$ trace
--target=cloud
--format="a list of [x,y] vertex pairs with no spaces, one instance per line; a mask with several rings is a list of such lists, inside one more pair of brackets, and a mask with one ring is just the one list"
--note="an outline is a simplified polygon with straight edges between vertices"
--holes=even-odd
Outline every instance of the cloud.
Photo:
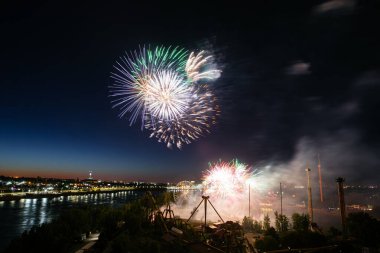
[[379,87],[380,85],[380,70],[371,70],[369,71],[368,71],[359,76],[359,77],[355,83],[355,87],[358,88],[364,87],[368,88],[373,87]]
[[310,63],[300,61],[293,64],[285,70],[288,75],[304,75],[309,74],[311,73],[310,68]]
[[[333,186],[335,183],[335,178],[340,177],[346,178],[346,183],[357,183],[365,181],[375,183],[379,181],[380,177],[373,173],[380,165],[380,158],[378,155],[380,151],[371,147],[368,147],[360,141],[360,134],[353,130],[343,130],[333,135],[327,134],[323,134],[313,137],[303,137],[298,142],[295,155],[289,162],[281,163],[271,166],[270,170],[265,171],[265,174],[276,180],[282,180],[290,184],[301,184],[305,185],[306,181],[305,176],[305,169],[308,165],[312,170],[311,175],[315,186],[318,181],[317,164],[318,160],[317,155],[320,155],[324,181],[325,185]],[[278,182],[267,182],[274,185],[278,184]]]
[[342,14],[351,12],[354,8],[356,3],[354,0],[330,0],[315,7],[314,11],[318,14]]
[[[336,177],[344,177],[346,185],[366,184],[379,182],[380,176],[373,172],[380,166],[380,150],[368,146],[361,141],[362,137],[359,131],[347,128],[332,132],[321,132],[313,136],[304,136],[299,138],[295,145],[293,156],[288,161],[272,159],[255,162],[252,168],[262,172],[254,178],[254,182],[251,186],[251,215],[256,219],[262,220],[264,213],[269,213],[273,221],[273,211],[280,210],[279,191],[279,184],[282,183],[283,191],[283,212],[289,216],[295,212],[307,212],[307,179],[305,170],[308,166],[311,170],[310,174],[313,198],[313,204],[315,208],[315,221],[323,226],[339,225],[339,220],[337,215],[318,212],[320,206],[319,197],[318,154],[321,162],[325,206],[336,207],[338,202],[336,186]],[[248,214],[248,188],[244,192],[227,197],[210,196],[210,200],[224,220],[240,220]],[[176,204],[172,206],[175,214],[187,219],[200,203],[202,199],[202,191],[188,191],[178,197]],[[368,204],[367,200],[361,196],[346,192],[346,203],[355,203]],[[207,219],[213,221],[221,220],[209,204]],[[195,221],[204,219],[204,209],[202,204],[194,216]]]

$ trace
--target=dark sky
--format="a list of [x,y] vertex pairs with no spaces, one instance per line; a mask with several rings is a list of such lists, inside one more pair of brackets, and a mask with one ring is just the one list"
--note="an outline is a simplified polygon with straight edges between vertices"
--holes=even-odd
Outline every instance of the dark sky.
[[[230,1],[223,3],[188,2],[178,6],[171,4],[132,4],[125,1],[109,3],[105,1],[79,1],[75,3],[50,1],[29,1],[25,3],[0,3],[0,174],[71,177],[85,178],[91,169],[96,177],[107,179],[174,181],[186,179],[198,180],[210,161],[239,159],[258,168],[265,167],[280,170],[298,160],[315,162],[317,153],[321,154],[322,163],[328,175],[353,176],[351,181],[379,183],[380,125],[379,115],[380,75],[380,39],[378,26],[380,22],[380,1],[335,0],[331,1],[253,1],[252,6]],[[222,76],[212,85],[220,101],[222,113],[211,134],[179,150],[170,148],[149,138],[149,133],[140,129],[139,125],[130,126],[127,118],[119,120],[117,110],[111,108],[108,87],[111,83],[110,74],[113,64],[123,52],[133,50],[142,44],[159,45],[176,45],[192,50],[205,48],[214,52],[217,64],[223,70]]]

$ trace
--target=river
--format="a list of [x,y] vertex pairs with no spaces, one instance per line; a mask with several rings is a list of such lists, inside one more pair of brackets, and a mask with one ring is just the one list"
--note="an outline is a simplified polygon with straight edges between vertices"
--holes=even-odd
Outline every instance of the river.
[[49,222],[60,214],[63,210],[85,204],[92,205],[111,205],[115,207],[120,206],[143,195],[145,191],[121,191],[123,192],[109,193],[102,193],[71,196],[63,196],[51,198],[24,199],[8,201],[0,201],[0,252],[5,249],[12,239],[21,235],[23,231],[28,230],[33,226]]

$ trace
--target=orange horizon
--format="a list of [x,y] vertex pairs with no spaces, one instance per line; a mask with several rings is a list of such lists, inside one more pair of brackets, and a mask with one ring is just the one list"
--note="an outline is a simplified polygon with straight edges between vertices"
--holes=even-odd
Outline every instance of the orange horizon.
[[[34,178],[38,177],[45,178],[68,179],[74,179],[78,178],[80,179],[84,179],[88,178],[88,174],[77,172],[69,172],[71,173],[64,172],[50,171],[22,170],[8,170],[0,169],[0,176],[5,176],[17,178],[22,177],[29,177]],[[110,181],[113,180],[126,180],[124,179],[115,179],[116,177],[112,178],[108,175],[102,174],[104,173],[100,173],[94,178],[98,179]]]
[[[6,176],[15,178],[26,177],[35,178],[39,177],[44,178],[67,179],[88,179],[88,173],[74,172],[66,173],[68,172],[62,172],[42,170],[22,169],[8,169],[0,168],[0,176]],[[115,180],[120,181],[131,182],[135,181],[150,182],[168,182],[165,180],[158,180],[144,179],[140,176],[134,175],[128,178],[124,176],[118,175],[111,175],[104,173],[99,173],[95,172],[94,179],[99,179],[103,181],[113,181]]]
[[80,177],[78,173],[73,173],[68,176],[67,173],[59,172],[55,172],[37,171],[39,172],[28,170],[16,170],[18,171],[10,170],[0,170],[0,175],[5,176],[17,178],[18,177],[30,177],[34,178],[38,177],[45,178],[69,179],[74,179],[78,177],[82,178],[82,173]]

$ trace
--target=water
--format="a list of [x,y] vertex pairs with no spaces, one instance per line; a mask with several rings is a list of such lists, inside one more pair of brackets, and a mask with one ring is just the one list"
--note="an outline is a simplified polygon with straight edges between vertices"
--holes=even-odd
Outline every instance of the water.
[[102,193],[82,195],[72,196],[64,196],[52,198],[24,199],[9,201],[0,201],[0,253],[9,244],[12,239],[22,234],[25,230],[29,230],[33,226],[49,222],[60,214],[65,209],[79,206],[84,204],[93,205],[110,205],[116,207],[124,204],[141,196],[145,192],[137,191],[122,191],[124,192],[110,193]]

